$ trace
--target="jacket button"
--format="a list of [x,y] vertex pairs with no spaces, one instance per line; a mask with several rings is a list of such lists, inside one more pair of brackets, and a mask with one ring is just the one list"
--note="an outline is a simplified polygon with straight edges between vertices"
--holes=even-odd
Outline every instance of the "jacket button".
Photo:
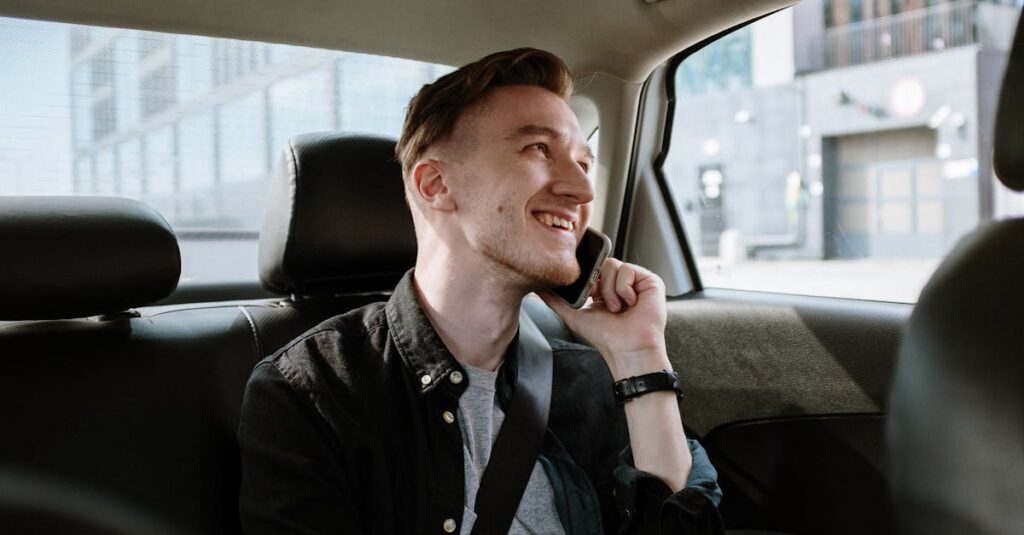
[[454,384],[459,384],[463,381],[464,377],[461,372],[456,370],[451,373],[449,377],[451,382]]
[[421,376],[421,381],[422,385],[426,386],[430,384],[432,381],[432,377],[428,374],[424,374],[426,375]]
[[452,533],[456,531],[457,525],[455,520],[451,518],[445,520],[443,524],[443,528],[446,533]]
[[454,423],[455,419],[455,417],[453,413],[449,411],[444,411],[442,415],[443,418],[445,422],[450,424]]

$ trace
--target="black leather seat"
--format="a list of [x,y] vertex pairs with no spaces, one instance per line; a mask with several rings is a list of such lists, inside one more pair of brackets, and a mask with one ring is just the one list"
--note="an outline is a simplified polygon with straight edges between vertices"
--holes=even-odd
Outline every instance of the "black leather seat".
[[[901,351],[892,393],[889,438],[893,490],[899,534],[984,535],[1024,533],[1024,319],[1024,218],[990,222],[962,240],[930,279],[911,317]],[[995,169],[1001,181],[1012,190],[1024,190],[1024,19],[1020,20],[1001,92],[995,137]]]
[[93,508],[111,514],[122,510],[174,532],[239,534],[237,506],[239,466],[235,434],[244,386],[255,363],[309,328],[334,315],[382,298],[415,259],[415,243],[392,141],[331,135],[297,137],[285,151],[273,181],[261,246],[261,269],[266,287],[292,297],[237,305],[208,304],[141,309],[174,291],[180,272],[180,257],[174,234],[157,212],[135,201],[115,198],[0,197],[0,245],[9,258],[0,267],[0,357],[6,369],[0,381],[0,422],[5,434],[0,443],[0,492],[0,524],[8,528],[18,521],[18,533],[34,533],[43,525],[76,526],[75,531],[92,533],[111,518],[84,518],[74,506],[61,515],[53,502],[21,500],[24,485],[66,486],[65,495],[90,495],[112,507]]
[[[0,430],[0,481],[7,483],[8,499],[24,487],[9,476],[75,490],[78,495],[100,496],[139,517],[150,518],[174,532],[237,533],[236,513],[238,466],[234,431],[245,381],[258,356],[247,321],[236,306],[144,316],[130,309],[161,299],[176,287],[180,268],[178,245],[167,223],[150,207],[125,199],[0,197],[0,247],[6,254],[0,270],[0,323]],[[26,508],[54,512],[54,504],[36,504],[19,508],[3,507],[5,532],[28,533],[38,530],[38,522],[14,524],[25,519]],[[72,514],[80,528],[69,532],[92,532],[88,522]]]
[[384,300],[401,277],[415,262],[416,246],[411,217],[405,204],[401,170],[394,158],[395,141],[382,138],[316,132],[290,138],[272,175],[259,247],[259,270],[262,283],[269,291],[286,296],[283,300],[244,307],[250,317],[263,354],[268,355],[305,331],[332,316],[377,300]]

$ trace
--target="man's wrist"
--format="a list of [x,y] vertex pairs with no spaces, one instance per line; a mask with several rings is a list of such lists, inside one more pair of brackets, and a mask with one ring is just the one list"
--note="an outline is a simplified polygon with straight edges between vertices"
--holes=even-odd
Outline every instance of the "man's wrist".
[[609,367],[614,381],[619,381],[628,378],[666,370],[671,371],[672,367],[664,347],[664,345],[632,350],[614,351],[609,355]]
[[617,404],[622,405],[637,398],[651,393],[668,391],[675,392],[678,399],[682,399],[683,395],[678,383],[678,375],[673,371],[662,370],[657,372],[631,377],[613,383],[613,390]]

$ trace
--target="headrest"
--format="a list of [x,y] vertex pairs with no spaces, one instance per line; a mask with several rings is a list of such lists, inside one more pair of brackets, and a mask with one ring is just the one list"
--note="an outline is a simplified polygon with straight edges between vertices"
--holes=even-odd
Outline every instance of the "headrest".
[[113,313],[152,303],[169,295],[176,287],[180,273],[180,257],[177,242],[172,230],[158,212],[143,203],[131,199],[108,197],[8,196],[0,198],[0,247],[3,257],[0,267],[0,320],[34,320],[75,318]]
[[405,201],[401,168],[394,155],[395,142],[388,139],[332,133],[298,135],[290,139],[272,176],[259,248],[260,276],[265,288],[276,293],[306,296],[390,290],[415,262],[416,243],[411,215]]
[[1024,62],[1024,15],[1018,21],[1016,32],[1004,77],[997,110],[994,140],[994,169],[998,177],[1006,187],[1018,191],[1024,191],[1024,126]]
[[985,224],[963,238],[931,277],[910,317],[903,339],[891,390],[888,424],[890,487],[896,511],[896,534],[983,535],[1021,533],[1024,519],[1020,496],[1024,495],[1024,361],[1021,357],[1024,338],[1020,319],[1024,313],[1024,278],[1019,277],[1024,261],[1021,239],[1024,234],[1024,219],[1019,218]]

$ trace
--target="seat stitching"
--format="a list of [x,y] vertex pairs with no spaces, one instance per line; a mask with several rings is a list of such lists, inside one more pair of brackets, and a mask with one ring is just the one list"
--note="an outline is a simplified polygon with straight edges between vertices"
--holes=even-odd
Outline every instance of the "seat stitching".
[[261,360],[265,356],[262,347],[255,322],[248,310],[243,306],[237,306],[249,323],[254,339],[258,355],[257,360]]

